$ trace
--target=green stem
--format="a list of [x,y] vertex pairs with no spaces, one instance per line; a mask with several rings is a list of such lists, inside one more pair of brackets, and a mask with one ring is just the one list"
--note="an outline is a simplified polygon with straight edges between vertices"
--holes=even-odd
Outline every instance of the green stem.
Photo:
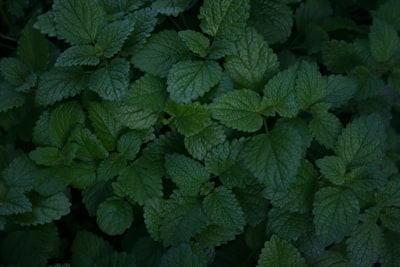
[[264,118],[264,124],[263,122],[265,131],[268,135],[269,131],[267,123],[267,120],[268,119]]

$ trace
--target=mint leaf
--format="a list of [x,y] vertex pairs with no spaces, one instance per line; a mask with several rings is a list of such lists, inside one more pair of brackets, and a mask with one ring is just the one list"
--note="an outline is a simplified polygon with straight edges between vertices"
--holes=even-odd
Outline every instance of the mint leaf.
[[56,68],[42,74],[39,78],[38,83],[38,87],[36,91],[35,98],[35,102],[40,105],[50,105],[58,101],[72,97],[79,94],[87,88],[87,75],[83,74],[81,68]]
[[322,175],[327,179],[334,184],[339,185],[341,185],[345,183],[346,177],[345,178],[346,170],[346,164],[343,160],[342,158],[335,156],[325,156],[324,158],[320,159],[317,160],[316,163],[320,170]]
[[[16,58],[2,58],[0,62],[0,70],[2,75],[8,83],[9,83],[14,86],[23,86],[25,83],[28,88],[32,87],[36,84],[35,83],[31,84],[32,83],[28,80],[31,73],[31,71],[27,65],[25,64],[20,60]],[[36,80],[33,81],[36,82]],[[20,91],[22,90],[17,90]]]
[[200,13],[198,16],[200,20],[200,26],[203,32],[214,37],[226,37],[230,39],[237,38],[240,34],[244,32],[247,20],[249,16],[249,12],[250,6],[248,0],[228,0],[218,1],[206,0],[200,9]]
[[396,30],[400,30],[400,21],[398,16],[396,15],[398,10],[400,10],[400,6],[398,2],[394,0],[390,0],[386,2],[381,4],[378,9],[372,12],[374,18],[378,18],[387,22],[393,26]]
[[344,160],[346,164],[352,166],[363,165],[376,162],[381,160],[383,156],[383,151],[385,144],[386,136],[385,125],[382,117],[378,114],[371,114],[373,115],[363,116],[355,119],[344,128],[341,134],[338,138],[335,149],[336,154]]
[[130,160],[134,160],[139,152],[141,145],[142,141],[139,135],[134,132],[128,132],[121,136],[118,142],[117,150],[122,154],[128,159]]
[[370,28],[369,38],[370,50],[373,57],[376,61],[380,62],[384,62],[388,61],[399,51],[400,39],[397,30],[393,26],[386,22],[380,19],[374,19],[371,27]]
[[186,47],[175,31],[171,31],[165,30],[152,35],[146,44],[133,55],[132,61],[135,66],[143,71],[156,76],[165,77],[167,76],[170,69],[175,63],[188,57],[189,55]]
[[98,37],[97,36],[96,48],[101,51],[105,58],[110,58],[119,52],[123,46],[124,42],[126,41],[130,34],[134,30],[135,20],[126,19],[125,20],[115,21],[108,24],[100,31]]
[[70,178],[69,178],[71,186],[82,190],[92,185],[96,180],[96,167],[94,163],[90,164],[90,163],[85,162],[83,163],[76,163],[72,164],[69,166],[69,170]]
[[332,187],[326,187],[319,189],[315,195],[313,212],[314,216],[313,220],[316,232],[322,243],[327,245],[336,242],[340,242],[344,236],[348,235],[353,227],[358,223],[360,206],[355,195],[350,191]]
[[304,61],[300,65],[298,71],[296,82],[296,90],[298,103],[301,110],[305,110],[309,108],[313,104],[320,100],[326,96],[327,86],[327,82],[325,78],[320,73],[316,64]]
[[221,78],[222,72],[221,68],[216,62],[210,61],[181,61],[172,66],[169,72],[167,79],[167,90],[170,94],[170,98],[175,101],[181,103],[187,103],[202,96],[218,83]]
[[85,0],[55,0],[53,6],[54,20],[56,24],[57,36],[72,44],[85,44],[94,43],[98,33],[103,26],[106,20],[106,15],[102,7],[93,1]]
[[263,120],[260,114],[262,110],[261,103],[261,97],[257,93],[247,89],[242,89],[229,92],[214,100],[210,107],[212,112],[212,116],[223,124],[231,128],[247,132],[254,132],[260,129],[263,124]]
[[161,219],[161,215],[164,211],[164,199],[158,198],[154,198],[147,201],[146,202],[143,207],[143,215],[146,228],[152,239],[156,241],[161,241],[160,232]]
[[399,264],[400,262],[399,258],[397,256],[397,248],[398,248],[400,244],[399,240],[400,236],[400,234],[388,231],[388,232],[383,233],[385,234],[385,241],[383,244],[382,253],[382,257],[381,262],[382,260],[382,266],[386,267],[395,266]]
[[65,67],[72,66],[85,65],[94,66],[99,64],[100,60],[97,54],[95,47],[88,45],[79,45],[73,46],[68,48],[61,53],[57,60],[55,64],[56,67]]
[[204,166],[198,162],[192,159],[180,154],[167,154],[165,160],[165,164],[166,172],[173,182],[177,185],[181,192],[185,195],[191,195],[196,196],[203,185],[209,180],[210,176]]
[[160,13],[169,16],[173,15],[172,16],[176,17],[177,16],[187,8],[188,8],[191,3],[191,0],[158,0],[153,3],[152,7]]
[[97,180],[100,181],[107,181],[112,179],[119,174],[120,174],[121,170],[125,168],[127,164],[127,159],[125,155],[121,153],[110,153],[107,158],[103,159],[99,164],[97,170]]
[[219,246],[233,240],[237,234],[237,232],[231,229],[229,229],[223,226],[215,225],[209,225],[195,237],[197,243],[203,247]]
[[265,207],[269,206],[269,201],[265,198],[263,194],[264,186],[259,184],[251,184],[243,188],[234,188],[233,191],[239,203],[239,204],[243,211],[246,223],[253,227],[255,227],[267,218],[267,214],[268,210]]
[[33,28],[31,23],[28,23],[22,31],[20,37],[18,41],[17,54],[20,60],[29,66],[31,70],[35,71],[41,71],[45,70],[48,64],[49,56],[50,53],[49,48],[49,44],[47,40],[40,32]]
[[76,155],[77,158],[84,161],[90,161],[94,159],[105,159],[108,155],[108,151],[104,147],[99,139],[92,133],[91,133],[89,129],[81,127],[76,127],[71,133],[69,138],[69,142],[73,142],[79,145]]
[[125,252],[113,252],[113,253],[101,258],[96,265],[96,266],[101,267],[118,266],[127,267],[135,267],[137,266],[135,262],[136,262],[135,256],[132,254],[128,254]]
[[242,153],[243,158],[246,165],[262,184],[278,189],[281,188],[285,188],[294,178],[300,165],[302,152],[301,137],[294,131],[288,131],[282,128],[277,128],[266,134],[261,134],[251,138],[245,147]]
[[[2,192],[1,198],[0,199],[2,203],[0,207],[0,215],[4,215],[21,214],[28,213],[32,211],[32,204],[23,191],[16,189],[11,189],[7,191],[9,192]],[[2,191],[5,190],[3,189],[4,185],[2,184],[1,183]]]
[[393,206],[400,207],[400,180],[398,179],[394,179],[396,180],[391,181],[385,185],[386,186],[380,188],[375,194],[376,202],[381,205],[389,206]]
[[208,54],[210,46],[210,40],[205,36],[202,33],[191,30],[186,30],[184,31],[180,31],[178,34],[179,36],[185,44],[191,51],[195,53],[201,57],[205,57]]
[[41,30],[39,31],[43,34],[47,34],[49,37],[53,37],[57,36],[57,31],[55,22],[54,13],[53,11],[49,11],[45,13],[38,16],[37,19],[36,23],[32,26],[36,29]]
[[327,91],[326,95],[322,100],[331,104],[333,108],[338,108],[349,102],[348,101],[352,98],[355,93],[357,89],[357,84],[355,80],[347,76],[337,75],[329,75],[327,82]]
[[7,167],[2,173],[4,181],[11,187],[11,190],[15,190],[28,191],[32,189],[36,182],[35,175],[37,169],[33,162],[27,157],[22,156],[14,159],[11,162]]
[[191,247],[187,243],[183,243],[172,247],[164,254],[160,267],[173,267],[177,266],[194,267],[201,267],[207,265],[205,255],[201,253],[193,251]]
[[0,82],[0,112],[2,112],[18,107],[22,106],[25,102],[25,97],[20,93],[15,91],[15,90],[11,85],[4,82]]
[[99,205],[96,214],[97,218],[96,219],[97,223],[102,231],[109,235],[119,235],[125,232],[131,225],[133,221],[133,210],[131,205],[122,199],[114,197],[107,199]]
[[384,227],[392,231],[400,233],[400,227],[398,223],[398,222],[400,219],[400,208],[396,207],[386,207],[388,208],[384,208],[380,217],[381,222]]
[[97,208],[98,210],[98,205],[108,198],[113,196],[113,192],[112,187],[110,182],[108,182],[100,181],[87,188],[82,191],[82,201],[84,204],[89,215],[92,216],[96,216]]
[[243,211],[236,197],[231,190],[224,186],[220,186],[216,188],[211,193],[204,198],[203,205],[204,212],[213,224],[220,225],[237,232],[241,232],[245,224],[245,219]]
[[356,66],[362,63],[362,62],[356,51],[356,47],[355,44],[346,42],[342,40],[329,40],[324,43],[322,47],[322,56],[324,64],[327,66],[328,70],[334,73],[345,73],[349,72]]
[[236,42],[236,50],[234,54],[227,56],[224,66],[232,79],[238,86],[258,91],[262,88],[267,80],[267,78],[276,72],[279,64],[276,55],[264,40],[262,36],[253,29],[249,28],[245,32]]
[[90,76],[88,85],[90,89],[98,93],[100,97],[106,100],[120,100],[126,93],[128,89],[129,79],[129,72],[130,66],[128,61],[122,58],[115,58],[103,67],[97,70]]
[[347,250],[350,260],[354,266],[358,267],[367,266],[372,266],[378,259],[380,255],[384,239],[382,230],[379,226],[374,223],[364,223],[357,226],[352,232],[346,242],[347,244]]
[[306,267],[305,261],[302,257],[298,250],[290,243],[286,241],[281,239],[277,236],[273,235],[269,241],[265,242],[264,247],[261,251],[261,253],[259,256],[257,267],[277,266],[278,267],[287,267],[291,266]]
[[37,164],[39,165],[50,166],[55,166],[61,164],[63,159],[62,156],[61,152],[58,148],[54,147],[37,147],[37,148],[29,153],[29,157]]
[[293,66],[284,71],[280,72],[271,79],[268,82],[265,86],[263,91],[264,95],[263,100],[264,101],[268,111],[270,110],[277,113],[281,116],[290,118],[296,116],[299,111],[299,107],[296,98],[295,84],[296,80],[296,66]]
[[64,103],[58,106],[51,112],[49,122],[49,135],[52,142],[55,146],[61,147],[67,139],[71,131],[75,126],[79,124],[83,124],[84,120],[84,114],[80,105],[78,102],[73,101],[71,102]]

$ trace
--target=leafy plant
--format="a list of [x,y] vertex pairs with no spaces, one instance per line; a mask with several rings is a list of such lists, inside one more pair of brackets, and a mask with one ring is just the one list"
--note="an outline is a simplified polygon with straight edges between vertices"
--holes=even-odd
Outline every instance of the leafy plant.
[[[8,49],[0,63],[0,266],[154,266],[158,267],[195,266],[400,266],[398,251],[400,244],[399,106],[400,82],[400,1],[258,0],[179,1],[163,0],[56,0],[48,3],[37,1],[0,1],[5,32],[1,34],[2,46]],[[17,37],[16,46],[9,45]]]

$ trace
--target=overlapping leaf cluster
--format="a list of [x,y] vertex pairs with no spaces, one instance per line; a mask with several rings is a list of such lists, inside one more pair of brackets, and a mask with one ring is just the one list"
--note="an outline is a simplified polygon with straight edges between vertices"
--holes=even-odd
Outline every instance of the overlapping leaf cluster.
[[372,266],[376,263],[389,267],[399,265],[400,227],[399,125],[400,61],[400,3],[394,0],[380,1],[276,0],[158,1],[138,0],[54,0],[50,7],[29,22],[21,32],[15,54],[0,59],[0,104],[0,261],[11,266],[160,266]]

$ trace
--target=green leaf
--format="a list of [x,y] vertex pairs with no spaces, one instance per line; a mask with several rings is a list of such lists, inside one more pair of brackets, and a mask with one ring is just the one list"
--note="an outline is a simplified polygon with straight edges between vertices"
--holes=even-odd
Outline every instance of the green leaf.
[[346,256],[339,252],[334,250],[325,250],[316,260],[313,266],[318,267],[328,267],[326,266],[333,267],[353,267],[353,265],[351,264]]
[[327,179],[334,184],[339,185],[341,185],[345,183],[346,177],[345,178],[346,170],[346,164],[343,160],[342,158],[335,156],[325,156],[324,158],[320,159],[317,160],[316,163],[319,168],[322,175]]
[[269,202],[263,195],[264,186],[259,184],[254,184],[241,188],[237,188],[233,189],[233,190],[241,208],[243,210],[246,223],[253,227],[255,227],[267,218],[267,215]]
[[356,93],[354,97],[359,100],[367,99],[371,97],[375,97],[381,95],[385,85],[383,81],[378,75],[368,68],[364,66],[357,66],[353,71],[350,76],[355,79],[357,83],[357,89]]
[[232,79],[239,87],[248,88],[253,90],[260,91],[269,77],[277,71],[279,63],[277,59],[277,55],[268,46],[262,36],[253,29],[249,27],[245,32],[236,42],[236,50],[234,54],[227,56],[224,66]]
[[389,86],[390,86],[398,93],[400,93],[400,68],[395,68],[391,73],[389,76],[387,81]]
[[98,225],[103,232],[109,235],[119,235],[125,232],[131,225],[133,221],[133,209],[131,205],[127,202],[121,199],[113,197],[107,199],[99,205],[96,214],[96,220]]
[[258,261],[257,267],[266,267],[270,266],[283,267],[288,267],[292,266],[301,267],[306,267],[305,261],[302,257],[298,250],[290,243],[286,241],[281,239],[274,234],[269,241],[265,242],[264,247],[261,251]]
[[152,171],[146,168],[142,162],[136,161],[133,165],[121,171],[117,182],[124,190],[126,194],[134,200],[141,205],[145,204],[147,200],[157,197],[161,197],[163,195],[162,190],[162,177],[156,174],[152,173]]
[[276,189],[285,188],[294,178],[300,165],[302,154],[302,150],[301,137],[294,131],[288,131],[283,128],[277,128],[266,134],[261,134],[251,138],[249,142],[246,145],[242,153],[243,158],[246,165],[262,184],[269,186]]
[[20,93],[15,91],[15,89],[9,84],[4,82],[0,82],[0,112],[4,112],[14,108],[22,106],[25,102],[25,97]]
[[171,245],[189,241],[191,237],[203,230],[207,225],[207,219],[202,209],[201,203],[197,197],[191,196],[185,196],[176,191],[165,203],[165,206],[161,222],[160,232],[164,245]]
[[395,232],[400,233],[400,226],[398,223],[400,220],[400,208],[396,207],[386,207],[388,208],[384,208],[381,215],[380,214],[380,219],[382,223],[383,226],[388,229]]
[[220,245],[228,243],[230,241],[234,240],[237,233],[235,230],[226,228],[226,227],[218,225],[209,225],[195,237],[196,241],[200,246],[205,247],[220,246]]
[[202,164],[192,159],[180,154],[167,154],[165,160],[165,165],[166,171],[168,175],[171,179],[177,186],[184,195],[191,195],[196,196],[199,192],[203,184],[204,184],[209,180],[210,176],[208,172]]
[[224,186],[219,186],[212,192],[204,198],[203,205],[204,212],[213,224],[219,225],[224,227],[235,231],[238,233],[242,231],[245,224],[245,220],[244,213],[236,197],[231,190]]
[[79,124],[83,124],[85,117],[81,107],[79,103],[74,101],[69,102],[58,105],[50,114],[49,127],[49,135],[52,142],[55,146],[61,147],[67,139],[71,131],[75,126]]
[[333,148],[340,133],[342,129],[342,125],[339,119],[333,114],[328,111],[330,104],[320,103],[315,105],[311,109],[312,118],[309,124],[309,128],[316,141],[327,148]]
[[186,30],[184,31],[180,31],[178,34],[179,36],[185,44],[191,51],[195,53],[201,57],[205,57],[208,54],[210,46],[210,40],[203,34],[202,33],[191,30]]
[[253,27],[260,33],[261,33],[269,44],[284,43],[289,37],[291,35],[293,23],[293,14],[292,10],[286,3],[277,1],[270,1],[252,0],[251,5],[249,21],[249,25]]
[[147,201],[146,202],[143,207],[143,215],[146,228],[152,239],[156,241],[161,241],[160,232],[161,220],[161,216],[164,211],[164,199],[158,198],[154,198]]
[[48,224],[42,226],[18,229],[14,229],[5,233],[0,242],[0,260],[8,266],[34,266],[32,267],[46,266],[49,259],[57,252],[60,247],[60,239],[58,234],[57,227],[53,224]]
[[347,73],[351,71],[354,67],[361,64],[362,62],[360,58],[356,52],[356,47],[353,43],[349,43],[345,41],[341,40],[330,40],[323,43],[322,49],[322,54],[323,62],[329,71],[333,73]]
[[397,17],[397,13],[400,9],[400,4],[398,1],[394,0],[390,0],[381,4],[377,10],[372,11],[373,16],[374,18],[378,18],[387,22],[393,26],[396,30],[400,30],[400,20],[398,16]]
[[117,1],[109,0],[100,0],[101,5],[105,8],[108,14],[119,15],[119,13],[128,13],[134,10],[139,8],[143,5],[144,5],[145,0],[124,0],[116,2]]
[[82,191],[82,201],[84,204],[89,215],[93,217],[96,216],[97,208],[98,210],[98,205],[104,201],[108,198],[114,196],[111,184],[111,182],[108,182],[100,181]]
[[185,147],[188,151],[191,156],[197,159],[202,160],[211,149],[221,143],[225,141],[226,137],[225,135],[224,128],[220,125],[216,123],[211,123],[196,134],[189,136],[185,137],[184,141]]
[[67,196],[64,193],[60,192],[53,195],[47,197],[41,196],[35,193],[30,195],[29,198],[32,203],[32,211],[27,213],[17,214],[13,216],[13,221],[19,224],[24,226],[29,225],[35,225],[48,223],[53,221],[58,220],[62,217],[70,213],[70,208],[71,204]]
[[263,91],[264,95],[263,101],[264,101],[268,111],[271,110],[277,113],[283,117],[295,117],[299,111],[299,107],[296,98],[295,84],[296,80],[296,66],[293,66],[284,71],[280,72],[271,79],[268,82],[265,86]]
[[119,153],[110,153],[107,158],[106,158],[99,163],[97,170],[97,180],[102,181],[107,181],[112,179],[116,176],[120,174],[121,170],[123,170],[127,165],[127,159],[126,155]]
[[355,93],[357,89],[357,84],[355,80],[347,76],[337,75],[329,75],[327,82],[327,94],[322,100],[331,104],[333,108],[338,108],[346,104],[352,98]]
[[370,49],[372,56],[376,61],[381,62],[385,62],[390,60],[399,50],[400,43],[400,39],[397,30],[393,26],[386,22],[380,19],[375,18],[370,28],[369,39]]
[[35,85],[36,81],[32,84],[28,80],[29,76],[31,73],[31,71],[27,65],[20,60],[16,58],[5,58],[5,57],[1,59],[0,64],[0,70],[2,75],[7,82],[14,86],[21,86],[27,83],[27,86],[32,87]]
[[391,233],[390,231],[385,233],[385,241],[383,244],[383,246],[381,258],[382,265],[383,267],[387,267],[396,266],[400,264],[400,259],[399,259],[397,251],[400,244],[400,234],[392,232]]
[[50,166],[55,166],[61,164],[63,159],[62,156],[61,152],[58,148],[54,147],[37,147],[37,148],[29,153],[29,157],[37,164],[39,165]]
[[85,161],[90,161],[94,159],[105,159],[108,155],[108,151],[104,147],[99,139],[92,133],[91,133],[89,129],[81,127],[76,127],[71,133],[69,138],[69,142],[73,142],[79,145],[79,147],[76,156],[79,159]]
[[167,91],[169,92],[171,100],[181,103],[187,103],[202,96],[220,81],[222,73],[222,70],[218,63],[213,61],[180,61],[172,66],[167,77]]
[[122,58],[116,58],[109,62],[103,67],[97,70],[90,76],[88,84],[90,89],[98,93],[100,97],[106,100],[119,100],[126,94],[128,90],[129,80],[129,72],[130,66],[128,61]]
[[333,10],[332,9],[330,1],[326,0],[310,0],[300,4],[296,11],[295,17],[297,30],[301,32],[305,32],[308,25],[314,23],[318,25],[326,18],[332,15]]
[[209,53],[208,57],[209,59],[218,60],[227,56],[228,55],[232,55],[236,53],[236,49],[235,42],[229,40],[222,37],[223,38],[215,38],[212,43],[211,47],[209,49]]
[[105,23],[106,19],[106,15],[102,7],[95,2],[87,0],[56,0],[53,5],[54,19],[56,24],[57,36],[72,44],[85,44],[94,43],[98,33]]
[[3,178],[4,180],[10,188],[18,190],[27,191],[31,190],[35,184],[35,174],[37,169],[33,162],[27,157],[21,156],[22,157],[17,157],[11,161],[7,168],[3,172]]
[[73,46],[68,48],[61,53],[57,59],[55,65],[57,67],[65,67],[72,66],[85,65],[94,66],[99,64],[100,62],[96,49],[91,45],[79,45]]
[[39,76],[38,85],[35,96],[35,102],[40,105],[50,105],[58,101],[72,97],[79,94],[87,88],[87,75],[83,74],[82,70],[79,68],[56,68],[44,73]]
[[99,36],[97,37],[96,48],[101,51],[105,58],[111,58],[121,50],[125,41],[126,41],[130,34],[134,30],[135,20],[126,19],[125,20],[115,21],[106,25],[99,33]]
[[218,1],[206,0],[201,7],[198,17],[200,20],[200,27],[203,32],[214,37],[226,37],[230,39],[236,38],[245,31],[246,24],[249,14],[250,5],[248,0],[226,0]]
[[327,93],[327,81],[321,74],[318,69],[317,65],[306,61],[303,61],[300,65],[297,75],[296,84],[296,90],[298,103],[301,110],[305,110],[309,108],[313,104],[317,102],[325,97]]
[[34,28],[39,30],[42,34],[48,35],[49,37],[53,37],[57,36],[57,32],[55,20],[54,16],[54,12],[50,10],[50,11],[47,12],[38,16],[36,21],[33,26]]
[[198,267],[207,266],[206,259],[204,253],[199,253],[199,251],[195,251],[186,243],[182,243],[172,247],[164,254],[160,267],[173,267],[177,266]]
[[132,61],[135,66],[141,70],[156,76],[167,77],[169,71],[175,63],[188,57],[189,54],[184,44],[175,31],[169,31],[165,30],[152,35],[146,44],[133,55]]
[[384,239],[382,230],[379,226],[374,223],[362,223],[364,224],[357,225],[350,235],[350,237],[346,240],[347,246],[347,250],[350,260],[355,267],[373,266],[378,259],[380,255]]
[[358,223],[359,217],[359,212],[360,208],[359,203],[355,195],[350,191],[332,187],[325,187],[318,190],[314,199],[314,206],[313,210],[314,218],[313,220],[316,232],[322,243],[327,245],[332,243],[341,241],[346,235],[348,235],[353,228]]
[[375,195],[376,201],[378,204],[386,206],[393,206],[400,207],[400,180],[396,179],[387,183],[386,185],[382,187],[377,191]]
[[132,254],[128,254],[125,252],[116,252],[114,251],[113,253],[101,258],[96,265],[96,266],[101,267],[118,266],[123,267],[136,267],[136,260],[134,255]]
[[72,246],[72,260],[71,262],[72,266],[94,266],[103,256],[107,255],[113,251],[112,247],[101,238],[89,232],[85,231],[79,231],[75,237]]
[[102,142],[105,148],[109,151],[114,149],[116,144],[116,140],[120,131],[122,127],[119,122],[115,119],[110,110],[107,106],[102,103],[96,102],[90,102],[88,106],[88,110],[89,118],[97,136]]
[[247,132],[254,132],[259,130],[263,124],[263,120],[260,114],[262,110],[261,101],[261,97],[257,93],[247,89],[241,89],[229,92],[221,96],[214,100],[210,107],[212,112],[212,116],[223,124],[231,128]]
[[152,6],[157,12],[168,16],[172,16],[176,17],[187,8],[188,8],[191,3],[191,0],[158,0],[154,2]]
[[172,102],[168,102],[166,107],[166,111],[172,116],[173,122],[179,132],[186,136],[190,136],[194,135],[198,133],[207,126],[210,120],[211,114],[207,107],[198,103],[180,104]]
[[343,159],[348,166],[366,165],[366,164],[379,162],[383,157],[383,150],[385,146],[386,135],[385,124],[381,115],[375,113],[367,116],[362,116],[353,120],[351,123],[347,124],[346,128],[342,130],[341,134],[338,138],[335,149],[336,154]]
[[[0,215],[6,215],[19,214],[28,213],[32,211],[32,205],[29,199],[25,196],[24,192],[18,189],[11,188],[8,192],[2,192],[2,194],[0,200],[2,204],[0,207]],[[2,184],[0,186],[4,187]],[[3,191],[3,187],[1,190]]]
[[92,185],[96,180],[96,167],[94,163],[83,162],[81,163],[75,163],[68,166],[68,170],[70,175],[70,178],[69,178],[71,186],[72,186],[78,189],[82,190]]
[[137,133],[133,132],[128,132],[123,135],[122,135],[118,141],[117,150],[125,156],[130,160],[134,160],[139,152],[142,142],[140,141],[142,141],[140,137]]

